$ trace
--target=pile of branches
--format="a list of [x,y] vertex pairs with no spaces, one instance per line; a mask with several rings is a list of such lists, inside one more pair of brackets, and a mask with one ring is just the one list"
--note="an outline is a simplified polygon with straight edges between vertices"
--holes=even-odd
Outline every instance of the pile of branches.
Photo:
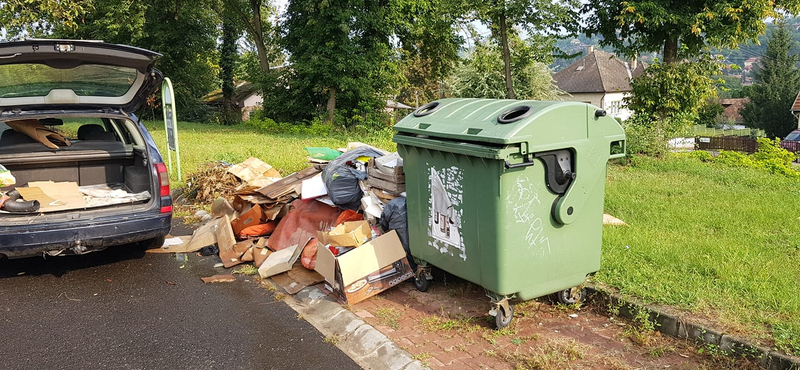
[[200,169],[189,176],[186,182],[186,186],[182,198],[190,203],[201,204],[210,204],[219,197],[224,197],[227,199],[232,199],[236,188],[242,183],[237,177],[227,172],[230,165],[222,162],[213,162],[201,165]]

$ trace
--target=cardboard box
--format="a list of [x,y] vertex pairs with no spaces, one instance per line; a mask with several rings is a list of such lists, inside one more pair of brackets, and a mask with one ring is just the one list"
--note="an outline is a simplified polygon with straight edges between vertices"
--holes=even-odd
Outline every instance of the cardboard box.
[[369,240],[372,234],[369,222],[361,220],[363,221],[355,221],[345,222],[337,226],[332,230],[327,232],[323,231],[317,231],[317,238],[321,245],[326,245],[348,247],[357,247]]
[[384,180],[392,182],[401,183],[405,183],[405,176],[403,166],[403,161],[397,152],[384,156],[371,159],[367,168],[368,176],[373,177],[377,177]]
[[317,256],[316,269],[326,280],[326,288],[338,296],[340,300],[348,304],[353,304],[375,295],[415,276],[409,264],[403,247],[395,231],[393,230],[366,243],[338,257],[333,255],[328,248],[319,248]]
[[231,225],[233,232],[234,236],[239,236],[242,230],[248,227],[260,224],[265,217],[264,211],[260,205],[255,205],[249,210],[243,213],[237,218],[231,221]]
[[269,254],[258,270],[260,277],[265,278],[291,270],[293,265],[298,259],[304,248],[305,244],[301,245],[295,245]]
[[28,187],[18,187],[16,188],[24,200],[28,201],[35,200],[39,201],[40,205],[39,212],[49,212],[85,208],[85,202],[76,182],[32,181],[28,183]]

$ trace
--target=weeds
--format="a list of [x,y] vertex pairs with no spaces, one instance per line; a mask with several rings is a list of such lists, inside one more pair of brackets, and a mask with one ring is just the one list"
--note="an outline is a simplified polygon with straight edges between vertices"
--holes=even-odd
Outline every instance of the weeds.
[[375,315],[379,320],[381,324],[392,328],[396,330],[400,328],[399,322],[403,315],[403,311],[395,308],[389,307],[384,308],[380,308],[375,311]]
[[646,346],[650,344],[654,332],[658,324],[650,320],[650,312],[643,308],[637,308],[631,324],[627,326],[623,332],[624,337],[628,338],[636,344]]
[[421,322],[423,329],[427,332],[454,331],[459,331],[468,333],[475,332],[481,329],[481,327],[475,323],[475,319],[471,317],[464,317],[450,318],[443,315],[433,315],[424,317]]
[[235,274],[247,275],[249,276],[256,275],[258,274],[258,270],[255,266],[250,264],[245,264],[247,265],[242,265],[240,268],[233,270],[234,275]]
[[269,281],[265,280],[264,279],[261,283],[261,286],[271,292],[276,292],[277,290],[276,286]]
[[526,350],[522,347],[514,347],[514,352],[494,350],[485,352],[489,356],[496,356],[502,360],[511,363],[517,369],[558,370],[578,368],[575,362],[584,359],[588,348],[572,340],[552,340],[552,339]]
[[413,360],[417,360],[421,362],[423,366],[424,367],[428,367],[429,365],[427,360],[433,357],[430,353],[418,353],[420,354],[413,355],[412,358]]
[[341,338],[339,335],[335,334],[327,336],[324,338],[324,342],[327,343],[334,345],[334,346],[338,345],[338,344],[341,339]]

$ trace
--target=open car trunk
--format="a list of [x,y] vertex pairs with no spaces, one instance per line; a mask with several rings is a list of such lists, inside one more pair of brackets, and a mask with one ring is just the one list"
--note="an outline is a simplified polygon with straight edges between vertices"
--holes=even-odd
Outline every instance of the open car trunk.
[[[40,208],[33,212],[1,212],[0,219],[4,222],[35,222],[67,217],[75,212],[81,212],[80,218],[113,214],[130,214],[151,208],[158,193],[154,172],[143,138],[133,122],[122,118],[83,118],[70,126],[79,127],[77,136],[64,134],[70,145],[61,142],[56,149],[49,148],[44,144],[0,122],[0,163],[7,168],[16,179],[16,185],[2,188],[3,192],[17,189],[24,201],[38,200]],[[63,121],[59,118],[51,118],[49,122],[57,125],[48,127],[59,133],[67,130],[58,130]],[[82,130],[90,127],[94,130]]]

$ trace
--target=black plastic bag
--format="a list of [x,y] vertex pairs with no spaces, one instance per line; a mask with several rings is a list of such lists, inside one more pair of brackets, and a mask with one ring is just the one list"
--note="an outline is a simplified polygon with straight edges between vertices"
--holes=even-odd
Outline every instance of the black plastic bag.
[[367,178],[367,173],[353,167],[357,157],[369,157],[371,158],[383,156],[385,154],[372,147],[360,147],[344,153],[340,156],[330,162],[324,169],[322,173],[322,177],[328,191],[328,195],[334,204],[344,209],[356,210],[360,208],[361,201],[363,194],[358,182]]
[[385,231],[395,230],[407,255],[410,264],[413,270],[416,271],[416,265],[410,251],[409,244],[408,219],[406,201],[406,197],[397,197],[388,202],[384,207],[380,219],[379,224]]

